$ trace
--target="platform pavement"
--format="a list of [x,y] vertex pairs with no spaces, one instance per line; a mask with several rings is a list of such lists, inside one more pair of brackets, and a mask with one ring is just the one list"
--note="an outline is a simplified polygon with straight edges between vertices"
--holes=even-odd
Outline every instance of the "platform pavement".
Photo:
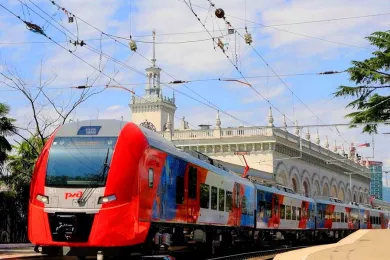
[[7,259],[24,258],[28,258],[32,257],[43,256],[39,253],[34,252],[34,245],[33,245],[29,243],[23,243],[19,244],[0,244],[0,259]]
[[273,260],[344,260],[348,259],[359,260],[386,260],[390,259],[389,253],[390,251],[390,230],[360,230],[339,241],[338,243],[312,247],[288,252],[277,255]]
[[34,245],[30,243],[16,243],[14,244],[0,244],[0,249],[6,249],[19,248],[23,248],[34,247]]

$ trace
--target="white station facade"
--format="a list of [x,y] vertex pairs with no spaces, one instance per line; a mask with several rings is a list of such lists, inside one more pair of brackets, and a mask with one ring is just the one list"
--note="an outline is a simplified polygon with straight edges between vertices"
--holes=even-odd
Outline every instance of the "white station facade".
[[281,127],[275,127],[271,108],[268,112],[268,127],[233,127],[223,126],[218,112],[216,113],[215,126],[201,125],[199,129],[191,129],[183,117],[178,127],[174,127],[174,117],[176,109],[175,98],[163,96],[160,84],[160,75],[161,69],[156,66],[156,60],[153,52],[153,65],[146,69],[147,79],[144,98],[132,97],[130,105],[133,122],[147,127],[159,133],[172,142],[180,149],[187,151],[197,151],[219,162],[227,168],[237,173],[243,172],[245,164],[242,156],[235,152],[248,152],[245,158],[250,168],[249,175],[264,182],[275,183],[289,187],[297,193],[310,197],[323,196],[337,198],[346,202],[369,203],[370,171],[367,167],[368,162],[358,157],[353,151],[345,152],[343,147],[338,150],[335,142],[331,148],[327,138],[321,141],[317,131],[313,139],[307,127],[303,133],[302,128],[296,124],[295,128],[288,128],[284,119]]

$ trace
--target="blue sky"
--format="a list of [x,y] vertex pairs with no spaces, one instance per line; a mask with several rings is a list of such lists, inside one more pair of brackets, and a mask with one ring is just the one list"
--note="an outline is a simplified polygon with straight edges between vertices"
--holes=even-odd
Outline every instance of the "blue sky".
[[[254,39],[253,46],[278,74],[289,74],[344,70],[350,66],[352,60],[361,60],[368,57],[373,50],[364,38],[374,31],[389,29],[390,15],[291,25],[279,25],[299,22],[386,13],[390,6],[390,2],[385,0],[358,0],[353,2],[345,0],[315,1],[300,0],[294,1],[219,0],[213,2],[223,9],[234,28],[243,28],[247,25]],[[142,0],[84,0],[63,0],[56,2],[92,25],[109,34],[125,37],[132,35],[135,40],[151,42],[151,29],[157,30],[157,42],[179,42],[206,39],[210,37],[182,0]],[[240,39],[231,36],[222,38],[222,42],[229,43],[228,55],[233,58],[237,54],[239,68],[245,76],[269,76],[248,80],[255,88],[292,121],[298,120],[299,124],[346,123],[343,115],[349,111],[344,108],[349,100],[331,98],[338,85],[350,84],[347,74],[323,76],[313,75],[282,77],[289,87],[320,119],[313,115],[280,81],[253,50]],[[86,78],[97,75],[94,69],[83,63],[66,51],[51,43],[43,36],[29,31],[20,21],[0,7],[0,61],[16,68],[36,93],[34,86],[39,82],[40,66],[42,61],[42,78],[47,79],[56,74],[56,79],[47,87],[47,92],[60,103],[79,93],[67,87],[85,84]],[[106,38],[100,41],[101,33],[80,20],[76,23],[68,23],[66,14],[51,4],[49,0],[22,1],[25,5],[17,0],[6,0],[1,3],[24,19],[44,27],[45,33],[67,49],[74,47],[66,43],[67,37],[37,15],[32,10],[49,19],[35,4],[90,46],[103,52],[142,72],[151,64],[138,54],[134,54],[119,42],[127,45],[128,41],[117,38],[118,42]],[[240,76],[219,49],[214,50],[211,40],[180,44],[156,44],[157,64],[164,70],[178,79],[185,80]],[[188,88],[230,113],[251,124],[266,125],[269,104],[246,85],[231,82],[201,81],[187,84],[187,88],[178,85],[170,86],[197,98]],[[85,102],[72,115],[72,119],[111,118],[131,120],[129,105],[130,93],[114,89],[109,89]],[[203,123],[214,124],[216,111],[176,92],[177,108],[176,115],[179,119],[184,115],[192,126]],[[25,98],[5,86],[0,84],[0,102],[6,102],[11,106],[12,114],[23,126],[31,119],[31,113]],[[343,142],[370,142],[371,136],[361,134],[359,129],[338,128],[344,139],[339,137],[335,129],[319,128],[322,142],[328,135],[331,145],[335,139],[339,145]],[[145,83],[144,77],[103,57],[101,64],[106,65],[103,71],[111,77],[120,68],[115,80],[122,84]],[[220,28],[226,35],[226,26],[222,21],[211,18],[208,2],[204,0],[192,0],[194,9],[213,36],[221,36]],[[376,159],[386,161],[386,167],[390,167],[387,144],[390,137],[376,135]],[[74,53],[98,68],[101,56],[80,45]],[[151,58],[152,44],[138,42],[138,52],[147,58]],[[230,126],[243,124],[222,114],[222,126]],[[142,96],[144,92],[144,84],[127,86]],[[282,115],[274,109],[275,125],[281,125]],[[107,84],[107,78],[101,75],[95,84]],[[371,156],[371,149],[363,149],[359,152],[365,156]],[[163,87],[164,95],[172,96],[172,89]],[[54,116],[49,107],[43,111],[46,117]],[[168,82],[173,79],[163,73],[161,81]],[[262,28],[261,24],[277,26]],[[316,129],[310,129],[313,137]],[[320,38],[328,41],[312,39]],[[180,125],[176,118],[176,126]]]

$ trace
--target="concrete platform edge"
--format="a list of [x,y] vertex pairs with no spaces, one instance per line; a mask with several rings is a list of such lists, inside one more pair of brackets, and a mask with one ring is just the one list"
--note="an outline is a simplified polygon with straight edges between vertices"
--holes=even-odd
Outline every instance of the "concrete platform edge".
[[359,230],[345,238],[341,240],[337,243],[318,246],[302,249],[292,251],[276,255],[274,259],[275,260],[292,260],[290,259],[299,260],[306,260],[311,254],[324,250],[349,244],[352,244],[370,231],[371,230]]

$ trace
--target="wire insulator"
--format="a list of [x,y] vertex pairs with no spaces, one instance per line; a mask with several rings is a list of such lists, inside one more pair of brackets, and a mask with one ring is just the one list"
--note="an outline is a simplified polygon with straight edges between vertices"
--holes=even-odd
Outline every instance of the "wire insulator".
[[135,42],[132,40],[130,40],[129,45],[131,50],[135,52],[137,51],[137,47],[136,42]]
[[250,33],[246,33],[244,36],[245,42],[250,45],[253,41],[252,38],[251,34]]

